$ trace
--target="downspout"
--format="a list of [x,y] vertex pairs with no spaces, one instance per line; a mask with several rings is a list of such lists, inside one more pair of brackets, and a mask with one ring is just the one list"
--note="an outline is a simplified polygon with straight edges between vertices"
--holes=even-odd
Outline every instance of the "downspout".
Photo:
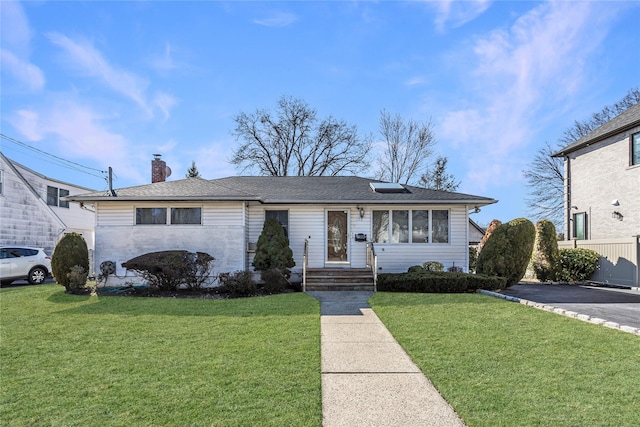
[[566,176],[565,180],[566,190],[566,235],[565,240],[571,240],[572,236],[571,229],[572,231],[571,222],[571,167],[571,163],[570,156],[566,154],[565,158],[566,168]]

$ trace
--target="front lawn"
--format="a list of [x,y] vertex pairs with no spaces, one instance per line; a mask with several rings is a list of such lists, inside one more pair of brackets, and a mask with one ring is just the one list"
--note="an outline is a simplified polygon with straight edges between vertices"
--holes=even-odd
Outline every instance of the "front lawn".
[[478,294],[402,294],[381,292],[370,298],[370,305],[386,326],[441,393],[469,426],[640,426],[640,337]]
[[99,426],[229,426],[250,425],[273,426],[321,426],[320,327],[318,301],[302,293],[230,300],[174,299],[110,296],[68,296],[58,284],[0,289],[0,367],[0,418],[4,426],[32,425]]

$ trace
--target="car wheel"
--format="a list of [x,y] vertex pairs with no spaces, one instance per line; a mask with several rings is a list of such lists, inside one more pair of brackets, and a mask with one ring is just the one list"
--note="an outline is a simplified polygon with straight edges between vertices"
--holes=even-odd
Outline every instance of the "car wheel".
[[47,276],[47,273],[45,269],[41,267],[34,267],[29,273],[28,280],[31,285],[42,284],[45,280]]

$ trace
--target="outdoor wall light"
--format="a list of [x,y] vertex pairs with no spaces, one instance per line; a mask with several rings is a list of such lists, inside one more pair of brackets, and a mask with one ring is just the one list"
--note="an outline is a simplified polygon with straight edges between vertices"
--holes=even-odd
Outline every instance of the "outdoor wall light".
[[623,219],[623,215],[618,211],[613,211],[612,214],[612,218],[619,220],[621,220]]
[[618,200],[619,199],[614,199],[613,201],[612,199],[611,205],[614,206],[619,206],[620,204]]
[[359,207],[359,205],[357,208],[359,212],[360,218],[363,219],[365,215],[365,211],[363,207]]

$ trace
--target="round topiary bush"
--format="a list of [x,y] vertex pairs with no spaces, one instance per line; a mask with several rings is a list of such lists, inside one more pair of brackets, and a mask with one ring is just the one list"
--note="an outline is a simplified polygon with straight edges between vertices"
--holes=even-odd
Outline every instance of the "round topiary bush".
[[536,223],[536,236],[533,255],[532,266],[535,276],[541,281],[556,280],[557,272],[559,265],[559,253],[556,230],[554,224],[548,220],[542,220]]
[[76,233],[67,233],[63,237],[56,246],[51,259],[52,274],[59,285],[64,286],[67,292],[77,292],[85,288],[89,267],[89,255],[86,242],[80,234]]
[[477,273],[492,276],[499,276],[507,278],[507,287],[517,284],[524,276],[528,264],[530,260],[535,239],[535,228],[532,222],[524,218],[518,218],[497,227],[487,240],[477,260]]

